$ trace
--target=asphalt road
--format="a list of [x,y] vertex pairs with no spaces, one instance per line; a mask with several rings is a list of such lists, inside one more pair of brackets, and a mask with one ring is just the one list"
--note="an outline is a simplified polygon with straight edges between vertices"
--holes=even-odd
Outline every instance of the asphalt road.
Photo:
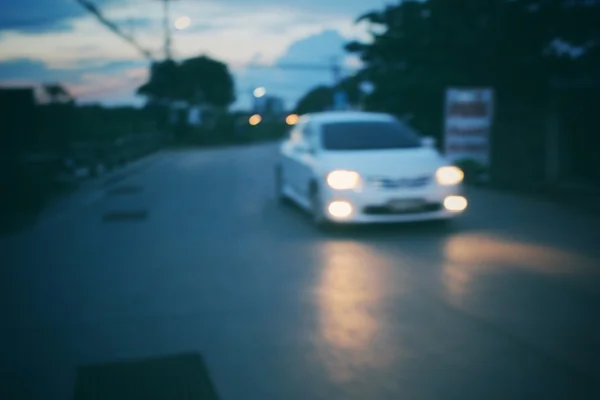
[[[599,218],[538,200],[483,189],[469,190],[471,210],[447,228],[434,224],[424,224],[346,229],[327,234],[317,232],[302,211],[275,203],[272,176],[275,148],[274,144],[224,149],[165,151],[145,159],[105,181],[95,183],[51,208],[38,226],[0,240],[2,260],[0,354],[3,389],[38,399],[70,398],[78,365],[197,351],[203,354],[217,389],[223,400],[252,399],[600,399],[600,222]],[[132,220],[106,221],[108,213],[129,212]]]

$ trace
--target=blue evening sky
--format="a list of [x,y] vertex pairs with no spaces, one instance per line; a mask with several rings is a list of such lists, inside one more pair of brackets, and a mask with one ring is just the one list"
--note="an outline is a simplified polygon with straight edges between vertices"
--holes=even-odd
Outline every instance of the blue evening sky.
[[[206,54],[228,63],[235,77],[238,94],[237,108],[249,105],[250,91],[255,86],[265,86],[268,92],[283,97],[290,108],[299,97],[314,85],[332,83],[332,73],[327,69],[307,71],[245,68],[249,64],[314,64],[327,66],[335,56],[351,68],[356,68],[358,62],[343,51],[343,44],[354,38],[368,39],[365,27],[353,23],[363,13],[383,7],[392,0],[347,0],[341,1],[307,0],[301,1],[279,0],[177,0],[171,2],[171,22],[182,16],[191,17],[191,25],[185,30],[174,30],[173,45],[175,59],[179,59]],[[74,0],[22,0],[14,2],[7,1],[0,4],[0,86],[15,86],[51,82],[64,83],[80,102],[101,102],[105,104],[141,103],[132,93],[147,77],[147,62],[128,44],[101,25]],[[143,46],[161,58],[162,34],[162,3],[157,0],[93,0],[108,18],[136,37]]]

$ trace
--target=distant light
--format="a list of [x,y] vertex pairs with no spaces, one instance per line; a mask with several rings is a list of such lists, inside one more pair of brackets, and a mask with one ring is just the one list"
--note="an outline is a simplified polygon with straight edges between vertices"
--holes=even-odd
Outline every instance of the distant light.
[[261,121],[262,119],[260,115],[258,114],[253,114],[249,119],[249,124],[253,126],[258,125]]
[[177,18],[174,23],[174,25],[177,30],[181,30],[185,29],[190,26],[191,22],[191,18],[187,16],[184,16]]
[[286,117],[286,123],[289,125],[294,125],[298,122],[299,116],[296,114],[291,114]]
[[253,95],[257,98],[263,97],[266,93],[266,89],[263,87],[258,87],[253,91]]

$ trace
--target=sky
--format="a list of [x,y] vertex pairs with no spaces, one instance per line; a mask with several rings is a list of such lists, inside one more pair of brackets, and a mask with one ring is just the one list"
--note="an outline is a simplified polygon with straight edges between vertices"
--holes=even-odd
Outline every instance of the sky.
[[[343,51],[343,45],[352,39],[369,40],[366,26],[355,23],[356,18],[369,11],[381,9],[392,0],[302,0],[175,0],[170,2],[170,21],[172,25],[178,17],[187,16],[192,20],[190,26],[184,30],[173,30],[173,55],[176,60],[205,54],[228,64],[235,79],[238,100],[233,108],[245,108],[250,105],[252,88],[263,85],[269,94],[282,97],[288,107],[293,107],[296,101],[313,86],[333,83],[333,74],[327,66],[336,58],[349,71],[360,67],[360,61]],[[59,82],[65,85],[80,103],[100,102],[107,105],[140,104],[144,100],[134,95],[135,89],[147,79],[148,62],[129,44],[105,28],[74,0],[4,0],[0,5],[0,86],[14,86],[36,84],[44,82]],[[92,0],[110,20],[135,37],[142,46],[150,50],[158,57],[162,57],[162,3],[157,0]],[[248,67],[255,64],[273,66],[284,64],[312,64],[324,67],[315,71]]]

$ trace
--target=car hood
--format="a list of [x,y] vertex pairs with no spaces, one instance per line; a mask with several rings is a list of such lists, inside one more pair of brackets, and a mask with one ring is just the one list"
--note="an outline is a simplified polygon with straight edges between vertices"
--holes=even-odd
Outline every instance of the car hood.
[[436,169],[443,165],[447,165],[446,161],[436,150],[429,148],[412,148],[410,149],[374,150],[359,151],[329,152],[323,154],[322,164],[324,173],[337,169],[352,170],[359,172],[362,176],[412,177],[427,175],[431,175],[435,173]]

